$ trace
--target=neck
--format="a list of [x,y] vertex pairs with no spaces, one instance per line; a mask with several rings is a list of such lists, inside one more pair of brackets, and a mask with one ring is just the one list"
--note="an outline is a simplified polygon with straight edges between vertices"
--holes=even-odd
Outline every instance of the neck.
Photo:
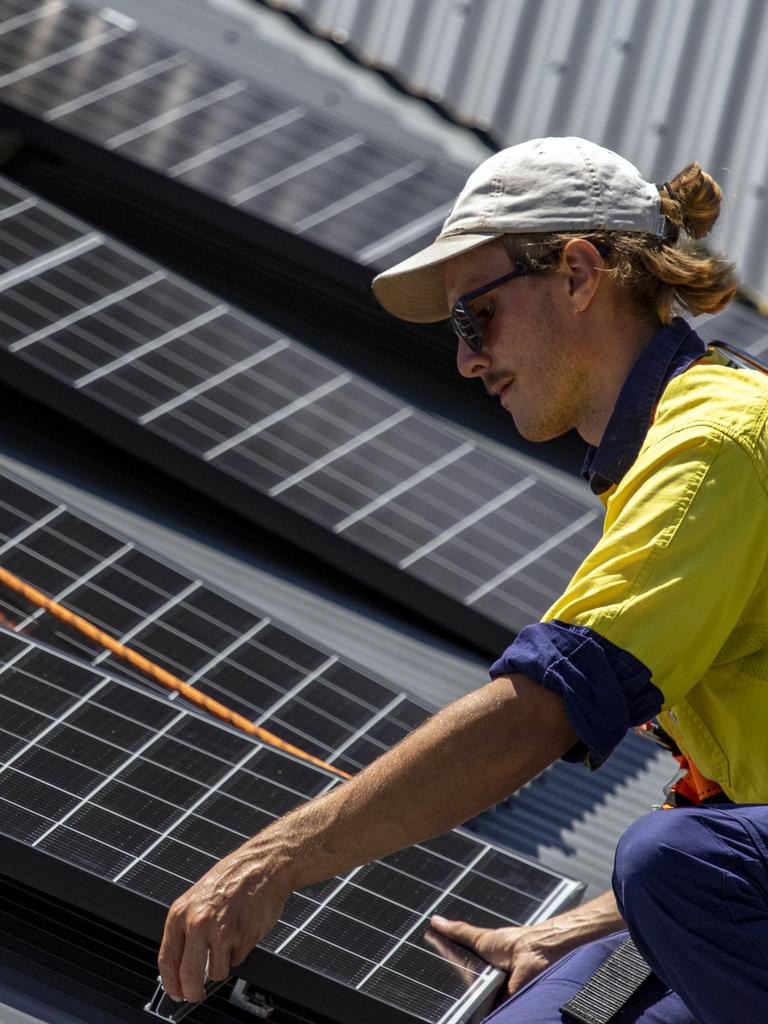
[[602,439],[624,383],[637,360],[660,328],[661,324],[635,320],[624,324],[618,329],[600,331],[594,354],[594,387],[592,391],[593,400],[583,422],[578,428],[579,435],[589,444],[597,446]]

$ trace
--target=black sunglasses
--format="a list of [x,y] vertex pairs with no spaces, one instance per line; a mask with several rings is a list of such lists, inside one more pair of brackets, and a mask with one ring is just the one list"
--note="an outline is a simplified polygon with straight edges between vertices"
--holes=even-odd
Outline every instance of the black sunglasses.
[[[457,299],[452,307],[451,316],[454,331],[457,337],[465,342],[472,352],[480,352],[483,341],[483,329],[470,304],[481,296],[518,277],[534,275],[542,272],[542,268],[521,261],[508,273],[479,288],[464,294]],[[610,253],[610,246],[600,243],[595,246],[602,257],[607,258]],[[550,254],[549,259],[553,260],[559,257],[559,249]]]
[[452,308],[451,316],[454,332],[459,339],[464,341],[473,352],[480,352],[483,340],[483,329],[472,309],[470,304],[479,297],[518,277],[529,275],[536,272],[529,264],[518,264],[512,271],[479,288],[464,294],[457,299]]

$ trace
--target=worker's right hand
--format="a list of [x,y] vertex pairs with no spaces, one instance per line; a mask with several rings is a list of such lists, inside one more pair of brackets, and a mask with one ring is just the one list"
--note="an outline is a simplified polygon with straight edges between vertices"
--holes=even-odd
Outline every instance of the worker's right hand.
[[453,959],[451,952],[440,940],[440,935],[471,949],[490,964],[508,974],[507,991],[509,995],[513,994],[566,953],[571,946],[562,941],[558,928],[548,921],[533,925],[495,929],[478,927],[461,921],[451,921],[435,915],[431,920],[432,933],[428,932],[424,937],[448,959]]
[[162,983],[168,995],[175,999],[194,1002],[204,999],[204,980],[225,980],[236,966],[277,922],[290,888],[279,884],[269,870],[269,858],[260,854],[258,836],[219,862],[174,902],[169,911],[158,961]]

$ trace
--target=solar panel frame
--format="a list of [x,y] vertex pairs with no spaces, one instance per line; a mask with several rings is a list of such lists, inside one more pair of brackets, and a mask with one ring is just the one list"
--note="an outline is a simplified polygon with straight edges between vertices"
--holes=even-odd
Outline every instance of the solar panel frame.
[[[34,830],[25,842],[8,835],[8,819],[0,819],[0,850],[8,876],[59,897],[64,891],[75,905],[149,938],[158,938],[165,911],[141,884],[130,883],[130,893],[114,883],[131,874],[133,864],[150,864],[152,849],[160,849],[164,837],[178,835],[180,840],[198,841],[181,830],[179,825],[196,817],[196,809],[201,808],[206,823],[205,809],[213,793],[228,793],[226,779],[235,779],[241,773],[253,779],[252,771],[280,780],[292,782],[296,769],[301,772],[296,784],[311,794],[334,786],[339,781],[329,774],[278,752],[266,753],[261,745],[227,727],[204,719],[197,711],[181,709],[172,697],[146,693],[133,683],[118,680],[65,654],[50,651],[33,641],[0,629],[0,643],[5,653],[5,663],[0,670],[0,689],[7,694],[9,673],[25,673],[32,687],[38,686],[37,707],[64,681],[62,665],[68,671],[65,703],[45,720],[24,723],[3,719],[2,736],[18,736],[16,749],[3,754],[0,773],[26,771],[22,778],[27,790],[9,795],[34,804],[38,818],[44,809],[51,824],[47,831],[38,832],[31,851]],[[383,1004],[375,996],[383,992],[371,983],[363,993],[364,978],[387,977],[387,962],[399,967],[398,950],[406,951],[410,959],[422,957],[414,938],[424,924],[419,923],[434,909],[441,910],[446,901],[444,889],[433,888],[412,921],[404,922],[399,936],[381,930],[379,947],[369,949],[370,964],[353,989],[307,968],[325,948],[322,943],[356,942],[348,947],[359,954],[359,943],[368,942],[375,933],[355,925],[345,939],[344,935],[356,921],[354,908],[336,901],[345,886],[365,894],[370,884],[366,876],[360,889],[354,883],[367,871],[385,871],[404,880],[410,876],[399,874],[414,867],[413,858],[431,858],[454,866],[441,881],[451,891],[464,893],[462,879],[473,878],[487,887],[495,885],[482,869],[490,854],[491,860],[502,858],[506,864],[526,863],[519,858],[494,851],[494,847],[460,830],[388,858],[352,873],[344,879],[311,887],[312,901],[305,910],[306,897],[294,895],[294,911],[288,905],[282,919],[289,920],[298,909],[297,931],[279,927],[234,973],[295,1002],[298,992],[301,1004],[329,1013],[344,1024],[364,1018],[373,1022],[395,1021],[403,1024],[419,1019],[446,1022],[464,1020],[473,1009],[479,1012],[491,996],[500,978],[499,973],[478,962],[466,963],[464,973],[476,978],[466,996],[461,996],[461,984],[452,999],[432,997],[422,992],[423,999],[432,999],[433,1009],[427,1010],[423,1000],[417,1013],[409,1003],[407,975],[394,974],[398,984],[396,1005]],[[198,797],[175,806],[180,815],[159,834],[164,822],[155,822],[155,832],[160,836],[147,846],[148,835],[132,838],[128,816],[116,832],[114,810],[109,822],[109,836],[120,849],[133,847],[134,856],[115,858],[111,864],[101,861],[97,872],[90,853],[83,853],[86,835],[103,836],[104,823],[93,826],[82,817],[81,807],[90,815],[107,813],[93,800],[122,778],[129,783],[137,778],[126,770],[142,761],[167,775],[162,747],[170,740],[178,749],[178,741],[203,743],[209,754],[195,749],[193,759],[178,767],[182,774],[193,763],[202,791]],[[44,749],[59,750],[58,758],[75,757],[89,762],[88,744],[101,768],[78,787],[73,799],[69,797],[69,804],[52,811],[29,786],[30,778],[47,779],[50,769],[32,765],[27,755]],[[528,873],[537,873],[542,883],[542,899],[528,898],[534,918],[552,912],[573,898],[579,887],[554,873],[529,863]],[[284,958],[294,945],[294,938],[302,940],[299,946],[310,944],[313,951],[308,964],[306,950],[294,961]],[[51,786],[62,796],[74,785],[59,769]],[[77,838],[79,845],[39,846],[58,833]],[[122,725],[133,723],[131,734],[109,728],[109,719],[117,714]],[[61,732],[74,727],[78,733],[76,756],[72,754],[72,740],[61,740]],[[231,830],[225,845],[214,852],[214,860],[240,841]],[[189,874],[181,889],[211,862],[206,859]],[[26,700],[11,698],[18,708],[30,707],[31,694],[21,694]],[[428,967],[437,971],[440,958],[430,950]],[[333,917],[331,932],[325,932],[325,924],[318,929],[325,914]],[[2,787],[2,801],[7,813],[10,804],[7,786]],[[106,728],[111,741],[94,740],[100,733],[96,720],[101,729]],[[213,760],[222,763],[211,776],[207,762]],[[174,871],[183,860],[177,852],[172,863]],[[463,844],[457,856],[449,851],[456,843]],[[270,951],[278,952],[287,945],[284,957],[272,955]],[[233,757],[236,762],[225,772],[224,767]],[[76,860],[60,860],[62,854],[74,856]],[[201,842],[210,841],[210,834],[202,834]],[[111,797],[100,805],[108,809]],[[124,802],[114,806],[125,811]],[[104,751],[112,747],[105,762]],[[73,829],[86,829],[83,835]],[[193,848],[185,847],[188,857]],[[436,858],[429,850],[439,851]],[[370,920],[362,915],[357,920]]]

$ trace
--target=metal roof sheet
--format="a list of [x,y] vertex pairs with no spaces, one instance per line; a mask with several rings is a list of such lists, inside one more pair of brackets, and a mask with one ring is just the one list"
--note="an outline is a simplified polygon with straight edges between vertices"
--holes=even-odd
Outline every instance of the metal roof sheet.
[[499,147],[537,136],[580,135],[623,153],[652,180],[662,181],[695,159],[720,182],[726,193],[725,213],[713,239],[738,261],[746,284],[768,294],[768,248],[763,244],[768,223],[768,118],[764,107],[768,83],[768,7],[760,0],[732,0],[728,4],[709,0],[576,0],[566,4],[554,0],[264,0],[303,19],[314,31],[344,46],[362,62],[387,71],[411,92],[440,104],[458,122],[486,132]]

